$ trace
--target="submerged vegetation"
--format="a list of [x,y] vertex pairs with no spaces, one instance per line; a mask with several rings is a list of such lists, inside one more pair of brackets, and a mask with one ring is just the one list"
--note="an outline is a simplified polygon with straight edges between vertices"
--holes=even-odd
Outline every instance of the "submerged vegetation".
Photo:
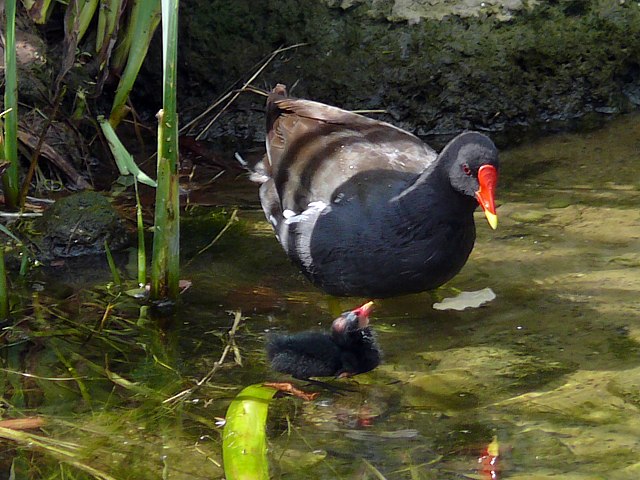
[[[33,312],[25,315],[21,323],[3,330],[4,397],[13,417],[20,411],[24,424],[13,437],[1,430],[0,437],[12,440],[20,446],[15,455],[2,455],[3,471],[16,470],[19,478],[39,477],[59,463],[61,479],[65,474],[75,476],[74,470],[83,471],[96,478],[161,478],[163,469],[176,469],[186,475],[191,468],[195,478],[217,478],[220,474],[218,454],[209,440],[197,447],[176,431],[179,424],[188,432],[195,429],[216,430],[215,420],[206,418],[200,411],[200,406],[191,402],[165,402],[189,383],[176,362],[175,337],[168,338],[146,314],[146,307],[140,307],[134,299],[118,293],[116,286],[103,290],[83,291],[65,301],[55,303],[44,292],[32,298]],[[201,457],[201,465],[182,464],[180,451],[186,448]],[[226,396],[211,384],[201,386],[210,400]],[[33,367],[26,372],[19,359],[26,356],[32,359]],[[28,433],[34,428],[41,428],[45,435]],[[160,445],[165,452],[151,453]],[[46,341],[46,350],[38,347]]]

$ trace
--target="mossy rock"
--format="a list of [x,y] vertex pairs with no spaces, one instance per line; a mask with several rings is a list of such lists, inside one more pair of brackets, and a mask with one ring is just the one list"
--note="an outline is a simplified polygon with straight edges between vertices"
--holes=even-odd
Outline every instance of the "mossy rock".
[[37,251],[36,255],[41,260],[50,260],[56,258],[66,258],[105,253],[105,241],[113,252],[128,245],[130,241],[130,236],[120,215],[110,202],[107,197],[96,192],[86,191],[68,196],[59,200],[54,204],[40,217],[33,221],[25,232]]
[[[276,57],[255,83],[267,88],[281,82],[292,87],[292,95],[330,103],[345,108],[385,108],[387,113],[383,118],[420,135],[450,135],[464,129],[480,129],[495,132],[537,126],[553,128],[593,115],[604,116],[637,108],[640,103],[640,70],[638,59],[640,48],[640,10],[636,2],[589,0],[550,2],[527,0],[447,0],[423,2],[392,0],[289,0],[247,1],[193,0],[181,9],[180,101],[186,111],[201,112],[236,80],[248,78],[270,53],[282,46],[305,44]],[[263,97],[245,93],[206,134],[212,137],[261,138],[264,134]],[[161,82],[161,44],[155,44],[134,95],[149,97],[149,105],[157,105]]]

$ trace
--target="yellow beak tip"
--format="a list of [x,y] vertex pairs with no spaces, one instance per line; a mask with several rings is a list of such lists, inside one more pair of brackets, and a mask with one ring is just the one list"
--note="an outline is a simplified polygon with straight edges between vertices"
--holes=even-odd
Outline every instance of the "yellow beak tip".
[[497,229],[498,223],[498,216],[486,210],[484,212],[488,222],[490,226],[493,230]]

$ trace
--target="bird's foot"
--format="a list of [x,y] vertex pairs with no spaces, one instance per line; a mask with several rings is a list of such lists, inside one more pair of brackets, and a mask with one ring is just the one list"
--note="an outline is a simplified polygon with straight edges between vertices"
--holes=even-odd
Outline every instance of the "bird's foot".
[[299,389],[292,384],[288,382],[265,382],[263,386],[271,387],[281,392],[292,395],[307,401],[312,401],[320,395],[318,392],[310,393],[305,392]]

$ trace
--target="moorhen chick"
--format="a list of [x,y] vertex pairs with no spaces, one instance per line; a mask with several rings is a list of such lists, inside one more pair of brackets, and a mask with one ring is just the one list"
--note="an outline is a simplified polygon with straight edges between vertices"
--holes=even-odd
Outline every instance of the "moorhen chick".
[[477,132],[462,133],[449,142],[439,154],[415,136],[390,124],[317,102],[287,97],[285,85],[277,85],[268,97],[266,109],[267,126],[266,157],[253,168],[252,180],[261,183],[260,198],[264,212],[285,252],[316,286],[335,296],[360,296],[380,298],[434,289],[454,277],[466,263],[475,242],[474,210],[480,204],[492,229],[497,227],[494,194],[499,169],[497,149],[489,138]]
[[349,312],[343,313],[333,321],[330,334],[322,332],[308,331],[295,334],[272,334],[267,337],[266,347],[267,355],[273,370],[290,375],[297,379],[308,380],[312,377],[339,377],[350,376],[370,371],[379,365],[381,356],[374,334],[369,326],[369,314],[372,308],[373,302],[369,302]]

